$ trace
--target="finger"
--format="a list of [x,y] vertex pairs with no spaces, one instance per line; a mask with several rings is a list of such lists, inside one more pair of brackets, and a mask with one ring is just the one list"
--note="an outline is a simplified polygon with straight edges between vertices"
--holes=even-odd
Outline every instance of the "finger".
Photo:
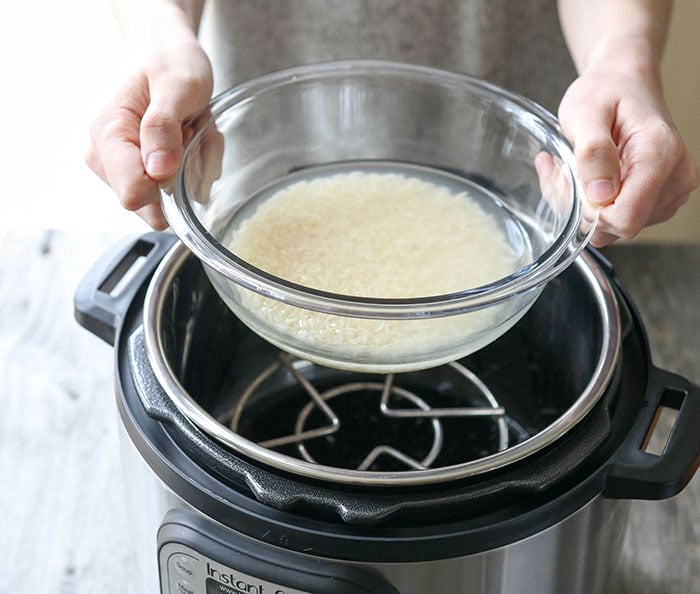
[[[554,158],[543,150],[535,157],[534,164],[538,177],[543,200],[549,205],[554,216],[559,222],[568,220],[571,213],[574,196],[569,169],[563,166],[560,160]],[[581,212],[580,233],[584,236],[588,234],[593,224],[597,219],[599,207],[594,207],[586,200],[581,200]],[[556,221],[552,221],[551,217],[547,216],[548,223],[556,225]]]
[[159,200],[156,183],[145,173],[138,144],[139,118],[133,111],[115,105],[104,111],[93,126],[89,151],[86,160],[90,166],[114,191],[123,207],[129,210],[136,211],[145,205]]
[[604,247],[610,244],[620,238],[617,235],[608,233],[598,230],[596,230],[591,238],[590,243],[593,247],[600,248]]
[[540,186],[544,193],[545,187],[546,189],[551,182],[551,180],[554,169],[554,164],[553,157],[545,151],[541,151],[536,156],[534,160],[534,165],[540,182]]
[[632,239],[647,225],[660,222],[669,219],[687,199],[690,192],[698,186],[698,173],[694,162],[687,151],[673,164],[673,151],[668,150],[664,156],[652,149],[647,153],[638,153],[636,162],[630,163],[625,167],[624,180],[619,194],[613,203],[602,208],[599,222],[601,231],[613,234],[624,239]]
[[168,227],[168,223],[163,213],[160,203],[151,203],[135,211],[137,215],[143,219],[149,226],[155,230],[163,230]]
[[689,199],[689,195],[700,185],[700,172],[689,152],[686,151],[683,157],[674,169],[669,179],[662,190],[660,198],[656,206],[650,215],[649,224],[661,222],[669,218]]
[[108,184],[115,191],[122,206],[126,209],[132,211],[137,211],[146,205],[159,202],[160,196],[156,182],[147,175],[144,170],[139,148],[131,144],[120,152],[116,147],[111,158],[107,174]]
[[196,200],[203,203],[208,203],[210,196],[212,187],[215,181],[219,179],[222,173],[222,164],[224,149],[224,140],[222,134],[213,127],[202,141],[201,151],[202,169],[202,175],[198,190],[198,196],[192,197]]
[[561,121],[565,134],[573,144],[578,174],[589,201],[596,205],[607,204],[614,200],[619,191],[621,181],[620,154],[612,136],[615,116],[615,105],[596,106],[573,100],[563,105],[560,114]]
[[539,185],[542,197],[549,206],[554,214],[561,215],[566,208],[568,193],[562,191],[562,182],[561,169],[553,157],[545,151],[541,151],[534,159],[534,164],[538,177]]
[[91,136],[84,156],[85,162],[92,171],[106,183],[107,181],[103,166],[95,147],[95,144]]
[[646,223],[645,226],[656,224],[666,221],[672,218],[684,204],[688,202],[691,194],[683,194],[685,195],[675,196],[670,200],[665,202],[655,209]]
[[149,176],[157,180],[164,180],[175,175],[183,154],[185,143],[183,127],[201,108],[202,101],[206,101],[199,93],[193,92],[190,84],[175,79],[170,74],[154,78],[150,85],[150,103],[142,118],[140,129],[141,154],[145,169]]
[[164,98],[159,95],[158,99],[161,103],[151,103],[143,118],[140,133],[141,150],[140,155],[146,171],[151,178],[158,180],[164,180],[174,175],[181,159],[184,145],[180,118],[173,106],[162,103]]
[[619,193],[614,202],[601,209],[599,220],[599,227],[601,231],[612,234],[624,239],[631,239],[637,235],[649,220],[665,185],[666,180],[647,172],[641,168],[629,170],[626,175]]
[[696,189],[700,183],[700,173],[691,156],[686,152],[683,159],[679,162],[669,179],[661,191],[661,195],[645,224],[648,225],[660,223],[673,217],[676,213],[690,198],[690,193]]

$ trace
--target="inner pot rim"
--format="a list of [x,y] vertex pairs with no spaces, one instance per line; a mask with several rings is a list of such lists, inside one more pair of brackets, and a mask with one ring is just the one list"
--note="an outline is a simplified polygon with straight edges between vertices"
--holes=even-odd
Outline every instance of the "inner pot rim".
[[455,465],[432,469],[391,472],[358,471],[309,463],[260,446],[233,432],[216,420],[193,399],[178,380],[166,358],[161,328],[163,306],[170,286],[180,267],[191,254],[181,242],[177,242],[165,256],[155,272],[146,292],[143,314],[144,335],[148,359],[159,383],[178,410],[192,423],[221,444],[253,460],[286,472],[309,478],[353,485],[392,487],[443,483],[470,477],[504,467],[539,451],[563,436],[588,414],[604,393],[614,374],[620,354],[621,344],[621,325],[617,300],[611,284],[590,253],[584,252],[573,262],[583,274],[593,292],[600,311],[602,328],[598,360],[588,384],[571,406],[549,425],[526,440],[504,450],[485,457]]

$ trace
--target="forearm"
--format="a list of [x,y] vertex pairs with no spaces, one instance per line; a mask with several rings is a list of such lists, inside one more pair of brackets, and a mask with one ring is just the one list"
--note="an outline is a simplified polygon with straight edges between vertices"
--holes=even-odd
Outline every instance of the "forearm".
[[204,5],[206,0],[110,0],[110,5],[122,32],[128,43],[138,52],[147,52],[158,47],[195,41]]
[[558,0],[561,25],[570,51],[579,74],[589,69],[606,68],[638,69],[657,78],[670,18],[672,0]]

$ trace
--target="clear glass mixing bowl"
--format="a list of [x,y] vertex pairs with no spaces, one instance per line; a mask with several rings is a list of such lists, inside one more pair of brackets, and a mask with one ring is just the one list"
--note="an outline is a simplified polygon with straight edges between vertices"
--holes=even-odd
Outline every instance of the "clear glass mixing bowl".
[[[184,244],[200,259],[216,291],[237,316],[256,333],[285,351],[330,367],[376,372],[395,372],[426,368],[457,359],[487,345],[510,328],[532,305],[545,284],[572,262],[591,236],[594,225],[584,218],[584,196],[575,175],[573,154],[553,116],[533,102],[480,80],[429,68],[375,61],[352,61],[307,66],[266,75],[225,92],[213,100],[209,111],[194,122],[195,132],[176,177],[160,187],[165,217]],[[417,177],[475,197],[509,242],[516,263],[508,273],[479,286],[465,286],[448,294],[388,298],[327,292],[276,276],[239,257],[231,246],[241,225],[268,196],[294,182],[355,170]],[[425,261],[416,252],[411,267],[439,267],[441,262]]]

